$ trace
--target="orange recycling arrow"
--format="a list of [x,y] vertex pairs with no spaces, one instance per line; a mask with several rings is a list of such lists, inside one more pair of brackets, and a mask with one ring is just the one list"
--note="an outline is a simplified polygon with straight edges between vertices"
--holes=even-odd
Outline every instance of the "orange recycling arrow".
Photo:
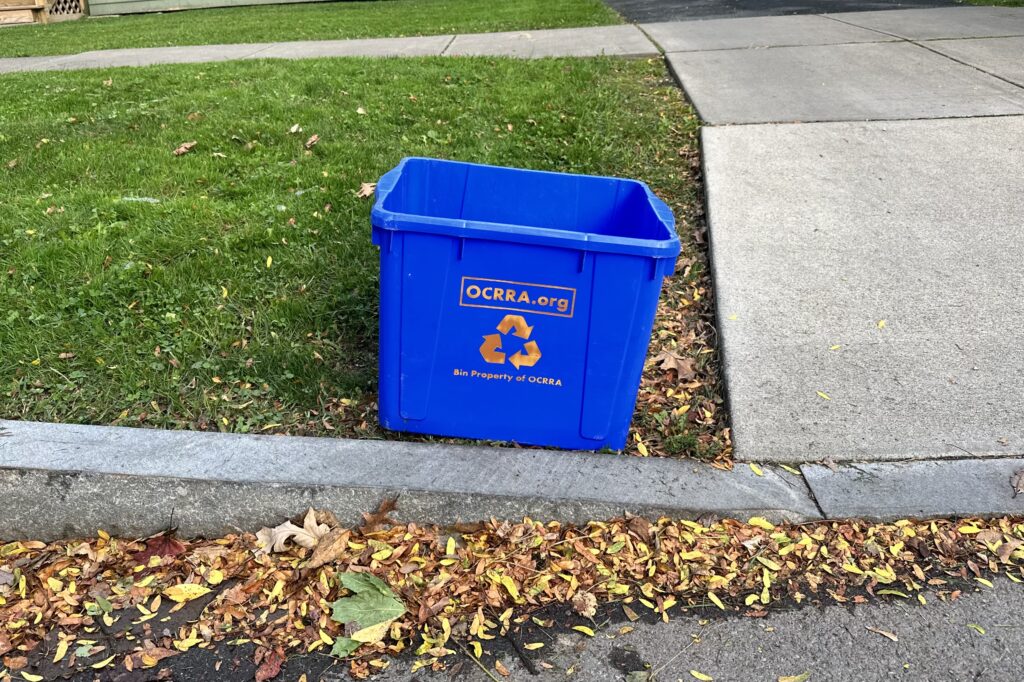
[[509,358],[510,363],[514,365],[517,370],[524,366],[532,367],[538,362],[541,357],[540,349],[535,341],[530,341],[523,345],[523,349],[528,353],[524,357],[519,350]]
[[501,336],[498,334],[492,334],[483,336],[484,341],[479,350],[483,358],[487,363],[498,364],[503,364],[505,360],[505,353],[501,352]]
[[524,317],[517,315],[506,315],[499,324],[497,328],[502,334],[507,334],[513,327],[515,330],[514,335],[524,339],[528,339],[532,333],[533,327],[527,325]]

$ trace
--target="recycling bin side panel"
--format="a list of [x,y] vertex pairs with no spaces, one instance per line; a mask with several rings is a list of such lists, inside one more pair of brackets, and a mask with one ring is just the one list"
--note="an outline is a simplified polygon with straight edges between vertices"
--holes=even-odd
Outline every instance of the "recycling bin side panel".
[[382,426],[395,430],[581,449],[621,448],[625,445],[663,276],[672,268],[672,260],[375,228],[375,241],[381,246],[380,415]]

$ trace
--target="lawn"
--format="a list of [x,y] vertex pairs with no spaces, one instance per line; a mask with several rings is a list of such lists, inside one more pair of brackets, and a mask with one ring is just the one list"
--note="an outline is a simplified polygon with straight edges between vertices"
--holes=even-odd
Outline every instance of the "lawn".
[[[696,120],[658,62],[607,60],[434,59],[265,61],[4,76],[0,81],[0,213],[0,418],[233,431],[380,437],[375,415],[378,254],[369,237],[370,198],[356,196],[362,182],[373,182],[405,155],[424,155],[543,169],[645,178],[684,217],[697,202],[693,178]],[[715,389],[716,363],[706,326],[710,316],[701,248],[687,240],[679,275],[671,282],[652,353],[667,349],[694,358],[697,372],[685,387],[671,381],[675,373],[652,368],[636,420],[651,454],[723,454],[725,417]],[[173,155],[179,144],[196,141],[191,153]]]
[[167,46],[400,36],[481,32],[617,24],[622,20],[600,0],[503,0],[496,2],[481,0],[379,0],[374,2],[339,2],[214,9],[90,19],[46,25],[5,27],[0,35],[0,57],[70,54],[91,50]]

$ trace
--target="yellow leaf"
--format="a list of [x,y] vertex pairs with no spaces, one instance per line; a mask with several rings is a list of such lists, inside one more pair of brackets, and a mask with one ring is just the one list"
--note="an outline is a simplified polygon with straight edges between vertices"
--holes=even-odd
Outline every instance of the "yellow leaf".
[[364,643],[373,643],[380,642],[386,635],[394,618],[360,630],[351,635],[352,640]]
[[691,561],[699,559],[703,559],[705,556],[702,552],[698,551],[679,552],[679,559],[686,561]]
[[325,645],[332,646],[334,643],[334,639],[327,633],[321,629],[319,633],[320,640],[324,642]]
[[273,260],[272,256],[267,256],[266,263],[266,268],[271,268],[273,261]]
[[590,628],[585,626],[573,626],[572,629],[582,633],[590,637],[594,637],[595,635],[594,631]]
[[720,610],[725,610],[725,607],[723,603],[717,596],[714,592],[708,592],[708,597]]
[[886,321],[887,320],[883,319],[878,321],[877,326],[878,329],[884,329],[886,326]]
[[817,395],[821,398],[827,401],[831,401],[832,400],[830,396],[824,392],[820,391],[817,391]]
[[811,674],[809,670],[799,675],[789,676],[781,676],[778,678],[778,682],[807,682],[809,679]]
[[206,580],[212,585],[217,585],[224,581],[224,575],[222,571],[218,569],[213,569],[208,572],[206,576]]
[[646,446],[642,441],[637,441],[637,449],[639,453],[643,456],[649,456],[649,452]]
[[748,524],[762,529],[771,531],[775,529],[775,526],[765,519],[761,517],[752,517],[748,520]]
[[982,578],[976,578],[976,581],[981,584],[987,587],[992,588],[994,584],[990,581],[986,579]]
[[752,605],[755,602],[759,600],[759,596],[756,594],[749,594],[745,599],[745,605],[748,606]]
[[861,575],[864,573],[859,567],[854,564],[845,564],[841,567],[848,572]]
[[59,592],[63,590],[63,584],[61,581],[51,577],[48,577],[46,581],[49,588],[54,592]]
[[181,603],[187,602],[203,596],[211,592],[209,588],[196,584],[186,583],[167,588],[163,593],[166,596],[176,602]]
[[533,643],[527,643],[523,645],[525,649],[530,651],[539,649],[544,647],[544,642],[535,642]]
[[108,658],[91,665],[91,668],[96,669],[100,669],[105,667],[111,663],[114,660],[115,656],[110,656]]
[[471,642],[473,649],[474,656],[478,659],[482,657],[482,646],[479,641],[474,641]]
[[923,605],[924,605],[928,604],[924,596],[918,593],[917,597],[918,601]]
[[696,670],[690,670],[689,673],[692,677],[703,682],[711,682],[715,679],[711,676]]
[[454,537],[449,537],[447,541],[446,548],[446,554],[450,556],[455,554],[456,550],[456,542]]
[[801,472],[797,469],[788,465],[782,464],[781,467],[786,471],[794,475],[801,476]]
[[759,466],[753,462],[749,463],[749,467],[754,474],[758,476],[764,476],[763,471],[760,466]]
[[775,571],[781,570],[781,566],[775,562],[769,559],[759,556],[758,555],[757,559],[760,563],[770,570]]
[[222,297],[223,299],[227,299],[229,295],[229,291],[226,287],[222,286],[221,289]]
[[968,623],[967,626],[972,629],[973,629],[982,635],[985,635],[986,633],[985,629],[979,625],[974,623]]
[[55,655],[53,659],[53,663],[55,664],[59,662],[63,659],[67,652],[69,647],[69,641],[63,638],[58,644]]
[[966,524],[959,527],[958,531],[963,534],[975,534],[980,533],[982,529],[972,524]]
[[502,575],[500,579],[501,583],[517,603],[520,599],[520,595],[517,587],[513,579],[506,575]]
[[841,349],[841,345],[836,344],[838,345],[833,345],[829,347],[830,352],[831,351],[835,351]]
[[41,675],[36,675],[25,672],[21,672],[21,677],[29,682],[40,682],[44,679]]
[[140,581],[135,583],[135,587],[144,588],[149,586],[155,579],[155,573],[146,577]]

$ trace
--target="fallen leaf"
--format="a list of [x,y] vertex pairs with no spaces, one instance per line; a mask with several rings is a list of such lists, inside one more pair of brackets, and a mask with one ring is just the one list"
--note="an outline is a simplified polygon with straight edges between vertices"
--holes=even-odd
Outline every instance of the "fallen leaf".
[[510,671],[508,669],[500,660],[496,660],[494,666],[496,671],[501,675],[507,678],[510,674]]
[[310,549],[316,545],[320,538],[326,535],[331,530],[326,524],[317,524],[315,509],[309,508],[301,528],[287,521],[274,528],[263,528],[257,534],[257,539],[263,552],[281,552],[286,551],[287,547],[286,543],[290,540],[303,547]]
[[356,193],[357,198],[367,198],[373,196],[376,188],[376,183],[370,183],[362,182],[359,189]]
[[660,369],[667,371],[672,370],[676,371],[678,379],[682,381],[692,380],[696,375],[696,367],[695,362],[692,358],[686,357],[682,357],[670,351],[665,350],[654,357],[653,361],[659,364]]
[[145,549],[133,555],[133,559],[140,564],[148,564],[150,558],[155,556],[168,557],[175,557],[186,551],[186,545],[176,538],[174,530],[169,530],[153,536],[147,539]]
[[366,115],[367,111],[362,107],[358,107],[356,111],[357,114],[362,115]]
[[176,602],[183,603],[202,597],[211,592],[210,588],[198,584],[188,583],[184,583],[167,588],[163,592],[164,595]]
[[701,681],[702,682],[711,682],[715,679],[711,676],[696,670],[690,670],[689,673],[693,678]]
[[1017,495],[1024,492],[1024,469],[1019,469],[1013,473],[1010,479],[1010,483],[1013,489],[1013,496],[1015,499]]
[[256,672],[255,677],[255,682],[264,682],[276,678],[280,673],[284,658],[278,651],[273,651],[265,657]]
[[172,153],[176,156],[181,156],[190,152],[196,147],[198,141],[191,141],[189,142],[185,142],[179,145]]
[[148,668],[154,667],[162,660],[166,658],[178,655],[178,651],[162,647],[153,647],[142,651],[131,654],[130,659],[133,665],[137,667]]
[[984,635],[986,634],[986,630],[978,624],[974,623],[968,623],[966,626],[978,632],[979,634]]
[[300,125],[297,123],[295,124],[289,128],[289,134],[294,134],[301,133],[302,129]]
[[586,626],[579,625],[577,626],[573,626],[572,629],[588,636],[589,637],[594,637],[595,635],[594,631],[590,628]]
[[348,542],[351,535],[350,531],[339,528],[335,528],[319,538],[312,555],[306,565],[306,569],[317,569],[329,563],[335,562],[348,548]]
[[894,633],[887,631],[866,626],[865,625],[866,630],[880,635],[887,638],[894,642],[899,642],[898,636]]
[[821,391],[817,391],[817,395],[824,400],[828,401],[832,400],[830,396],[826,393]]
[[357,642],[370,643],[380,641],[384,636],[390,623],[405,613],[406,608],[386,583],[369,573],[340,573],[338,578],[344,588],[354,593],[350,596],[341,598],[331,603],[332,610],[331,619],[345,626],[348,637]]
[[[397,522],[389,517],[390,513],[397,510],[397,505],[398,497],[383,498],[376,511],[373,514],[363,513],[363,523],[360,530],[365,533],[372,532],[384,524],[397,525]],[[450,538],[450,542],[454,542],[454,538]]]
[[886,326],[886,321],[887,320],[883,319],[877,322],[877,328],[880,329],[884,329]]
[[810,678],[811,674],[810,671],[806,671],[800,675],[788,676],[781,676],[778,678],[778,682],[807,682]]
[[755,463],[749,463],[749,467],[754,474],[760,477],[764,475],[763,471],[760,466]]
[[573,609],[580,615],[587,618],[593,618],[597,611],[597,599],[589,592],[579,592],[573,596],[571,604]]
[[640,618],[638,614],[632,609],[628,605],[623,605],[622,609],[628,620],[632,622],[636,622]]
[[320,138],[318,134],[314,134],[308,138],[304,145],[307,150],[311,149],[319,142]]

